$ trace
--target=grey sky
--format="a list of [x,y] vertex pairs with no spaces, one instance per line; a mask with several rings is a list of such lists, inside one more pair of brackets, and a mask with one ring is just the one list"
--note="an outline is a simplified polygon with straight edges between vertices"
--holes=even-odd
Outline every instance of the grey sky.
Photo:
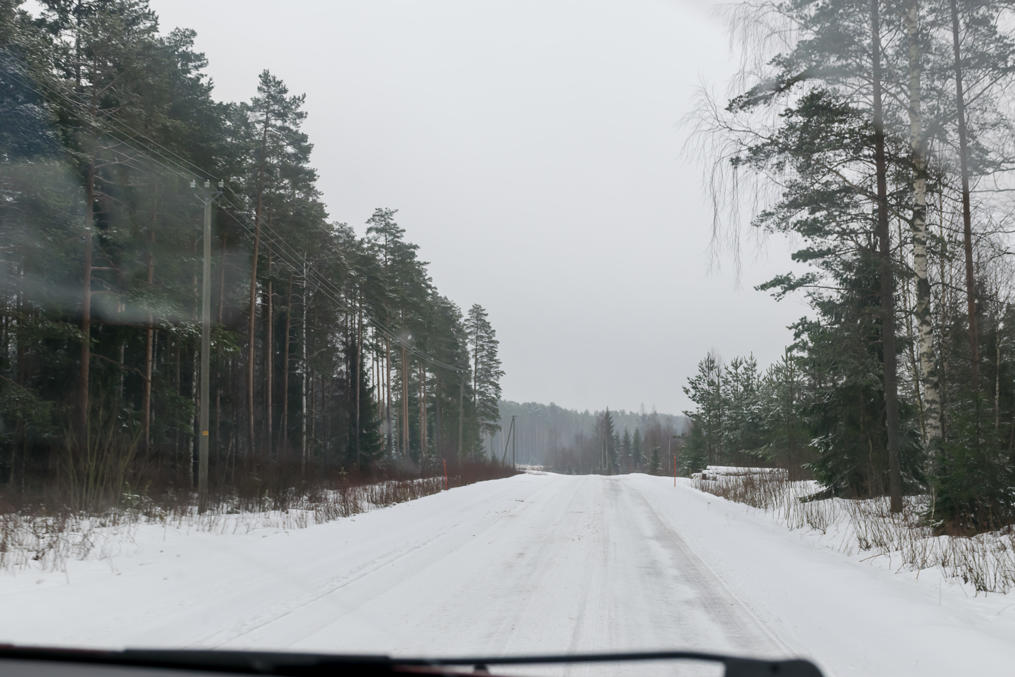
[[645,408],[677,413],[688,405],[680,387],[710,348],[726,356],[753,351],[763,366],[778,356],[791,335],[785,326],[805,312],[802,299],[775,302],[752,286],[789,266],[787,244],[773,239],[746,251],[740,282],[728,260],[717,271],[709,261],[710,211],[703,197],[698,162],[682,154],[684,131],[680,124],[703,80],[721,89],[734,67],[724,27],[707,12],[707,2],[686,0],[385,0],[273,2],[262,0],[152,0],[165,29],[183,25],[198,31],[197,46],[208,55],[219,100],[245,100],[254,93],[258,71],[266,67],[285,80],[293,92],[307,92],[308,131],[315,146],[313,160],[331,217],[361,229],[375,206],[395,207],[410,239],[418,244],[439,289],[464,308],[477,301],[487,307],[501,342],[505,399],[545,401],[578,408]]

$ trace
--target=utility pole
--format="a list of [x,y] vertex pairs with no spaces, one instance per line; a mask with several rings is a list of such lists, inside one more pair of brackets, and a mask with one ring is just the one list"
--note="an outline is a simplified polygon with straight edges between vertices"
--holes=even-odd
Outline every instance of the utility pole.
[[515,415],[512,415],[511,427],[512,433],[512,464],[513,468],[517,469],[516,454],[516,445],[517,435],[515,423]]
[[408,370],[408,363],[407,348],[403,337],[401,345],[401,360],[402,368],[401,372],[402,388],[401,416],[402,452],[403,458],[409,459],[409,424],[408,381],[409,377]]
[[213,203],[218,194],[211,191],[210,181],[204,180],[204,197],[202,288],[202,323],[200,369],[198,481],[199,510],[203,512],[207,508],[208,494],[209,446],[210,363],[211,301],[211,232]]
[[512,415],[511,421],[505,442],[505,447],[504,452],[501,458],[501,463],[505,465],[506,461],[507,451],[510,444],[511,445],[513,464],[515,460],[515,415]]

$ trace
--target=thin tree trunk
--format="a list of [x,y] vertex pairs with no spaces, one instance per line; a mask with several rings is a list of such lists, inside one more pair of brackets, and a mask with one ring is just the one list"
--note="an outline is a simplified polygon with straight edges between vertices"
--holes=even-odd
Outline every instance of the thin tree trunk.
[[[941,249],[939,257],[939,279],[940,288],[938,320],[938,325],[942,334],[942,345],[945,344],[945,330],[949,305],[949,290],[952,286],[951,267],[947,265],[948,248],[947,233],[945,227],[944,194],[943,189],[938,196],[939,236],[941,244]],[[947,432],[947,420],[945,414],[947,403],[945,399],[947,393],[948,373],[948,351],[942,349],[938,377],[941,399],[940,405],[941,419],[941,432],[943,440]]]
[[361,373],[362,363],[362,308],[358,294],[357,297],[357,304],[356,323],[357,338],[355,358],[356,359],[355,370],[355,424],[354,428],[356,437],[355,442],[356,464],[361,466],[362,462],[361,453],[361,432],[360,428],[361,422],[361,383],[362,377]]
[[392,370],[391,359],[390,340],[386,335],[385,340],[385,365],[386,375],[385,392],[386,402],[385,406],[387,430],[387,441],[388,453],[393,454],[394,448],[393,426],[392,415]]
[[887,192],[887,166],[885,154],[885,139],[882,104],[882,90],[880,13],[879,0],[871,0],[870,6],[873,65],[873,116],[876,172],[877,178],[877,230],[880,252],[880,298],[882,326],[882,350],[886,437],[886,446],[888,455],[890,508],[893,513],[902,512],[901,473],[898,448],[897,364],[895,328],[894,285],[892,265]]
[[968,145],[963,84],[958,11],[957,0],[950,0],[952,27],[954,66],[958,120],[959,152],[961,186],[964,252],[965,256],[965,276],[967,299],[968,328],[974,388],[978,391],[980,386],[979,343],[977,327],[975,278],[973,264],[971,224],[971,212],[968,161]]
[[[926,421],[924,400],[920,389],[921,377],[922,372],[916,350],[918,342],[913,322],[914,309],[910,302],[910,282],[904,277],[900,282],[902,297],[902,313],[905,321],[906,337],[906,351],[910,370],[913,375],[913,397],[917,406],[921,435],[925,437],[925,427]],[[905,258],[905,248],[901,245],[905,240],[901,218],[898,223],[898,236],[900,244],[900,263],[904,264]]]
[[269,456],[274,457],[273,419],[274,415],[273,402],[273,376],[274,352],[273,340],[274,328],[273,305],[273,284],[271,264],[272,260],[270,250],[267,257],[266,271],[267,275],[266,296],[266,318],[265,327],[266,333],[265,340],[266,350],[265,365],[266,375],[265,379],[266,387],[266,438]]
[[290,274],[287,287],[285,328],[281,392],[282,402],[282,412],[280,425],[282,440],[281,448],[283,453],[288,455],[288,422],[289,400],[289,381],[290,361],[293,294],[293,274]]
[[1000,391],[1000,375],[1001,371],[1000,367],[1001,351],[1001,319],[1004,315],[1000,315],[996,324],[995,337],[995,371],[994,394],[993,410],[994,418],[994,427],[995,433],[999,431],[1000,415],[999,409]]
[[460,384],[459,391],[459,404],[458,431],[457,442],[458,446],[457,453],[460,462],[463,457],[463,444],[464,422],[464,386],[465,380],[464,373],[459,373],[459,380]]
[[301,468],[301,474],[305,474],[308,457],[308,423],[307,418],[308,396],[308,378],[309,366],[308,361],[307,302],[308,270],[305,252],[303,256],[302,299],[301,354]]
[[419,428],[420,450],[420,462],[422,467],[427,447],[427,419],[425,388],[425,367],[420,360],[419,369]]
[[[913,168],[913,193],[914,203],[912,221],[914,270],[916,278],[916,302],[915,311],[917,320],[920,383],[917,388],[918,394],[922,390],[922,429],[924,448],[932,451],[941,440],[941,400],[935,355],[931,309],[931,292],[928,273],[927,230],[927,152],[922,113],[922,66],[919,24],[919,0],[908,0],[906,28],[909,45],[909,106],[910,138]],[[934,458],[931,451],[927,459]]]
[[479,346],[479,332],[478,321],[477,324],[474,340],[473,371],[473,398],[474,410],[478,419],[478,371],[480,347]]
[[310,407],[308,423],[309,427],[309,433],[308,450],[310,441],[316,440],[317,412],[318,380],[311,375],[309,380],[310,384],[309,401]]
[[434,391],[435,399],[434,403],[435,423],[434,434],[436,455],[444,458],[444,452],[441,447],[442,417],[440,402],[440,375],[435,371],[435,378]]

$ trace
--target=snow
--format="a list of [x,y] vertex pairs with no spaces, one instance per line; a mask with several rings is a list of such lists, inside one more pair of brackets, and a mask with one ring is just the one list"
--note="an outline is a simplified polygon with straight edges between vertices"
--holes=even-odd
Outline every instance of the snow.
[[97,549],[84,561],[68,560],[58,572],[29,567],[0,572],[0,642],[84,646],[177,646],[431,655],[690,648],[771,656],[795,654],[811,657],[830,675],[1008,675],[1015,660],[1015,595],[972,596],[966,587],[930,570],[917,577],[830,545],[826,536],[810,530],[790,530],[765,512],[696,491],[688,482],[642,475],[569,477],[545,473],[475,484],[332,522],[290,530],[271,525],[225,533],[180,526],[138,525],[121,544]]

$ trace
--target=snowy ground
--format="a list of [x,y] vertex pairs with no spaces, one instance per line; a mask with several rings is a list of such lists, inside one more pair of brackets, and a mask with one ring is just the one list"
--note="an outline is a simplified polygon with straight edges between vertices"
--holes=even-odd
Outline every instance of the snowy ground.
[[670,479],[638,475],[611,477],[530,474],[465,487],[326,524],[300,529],[261,528],[229,534],[151,525],[134,528],[131,542],[86,561],[67,561],[64,571],[46,572],[30,568],[0,573],[0,641],[88,646],[187,646],[413,654],[513,653],[652,648],[692,648],[766,655],[800,654],[811,657],[830,675],[1006,675],[1015,663],[1015,595],[972,596],[965,587],[935,575],[900,574],[828,547],[814,532],[790,530],[761,511],[698,492],[685,483],[674,489]]

